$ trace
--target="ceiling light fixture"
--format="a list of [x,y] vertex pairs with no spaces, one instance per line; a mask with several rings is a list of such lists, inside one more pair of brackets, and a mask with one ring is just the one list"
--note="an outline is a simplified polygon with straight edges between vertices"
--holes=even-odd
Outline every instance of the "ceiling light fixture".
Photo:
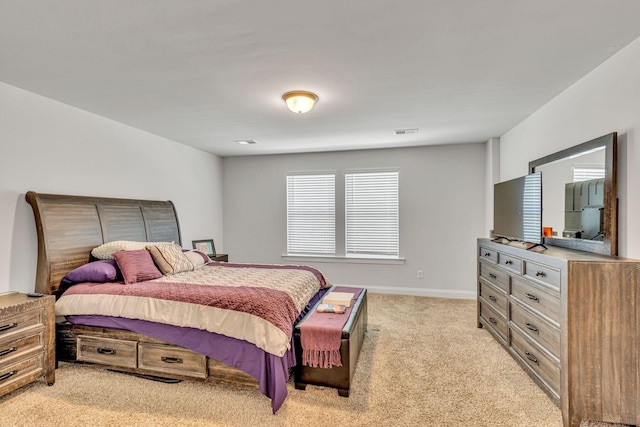
[[301,114],[310,111],[318,100],[318,96],[312,92],[304,91],[292,91],[285,93],[282,97],[286,103],[289,109],[293,112]]
[[242,145],[250,145],[257,144],[257,142],[253,140],[236,140],[235,142]]

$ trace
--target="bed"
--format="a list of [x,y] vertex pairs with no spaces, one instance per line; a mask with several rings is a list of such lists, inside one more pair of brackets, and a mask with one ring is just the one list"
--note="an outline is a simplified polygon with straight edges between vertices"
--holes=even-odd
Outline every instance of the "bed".
[[[221,381],[253,386],[270,399],[274,414],[287,397],[287,380],[296,361],[293,328],[321,298],[331,285],[320,272],[310,267],[209,262],[203,253],[202,267],[197,265],[198,253],[189,253],[193,271],[170,269],[179,263],[173,260],[164,265],[159,262],[160,258],[152,258],[161,276],[140,274],[141,257],[168,253],[182,261],[183,251],[172,253],[169,249],[181,248],[180,228],[175,207],[170,201],[159,201],[44,194],[29,191],[25,198],[33,208],[38,240],[38,254],[35,292],[56,295],[56,311],[63,316],[56,325],[56,361],[74,361],[98,363],[126,372],[161,380],[186,379]],[[135,242],[146,245],[142,248],[110,252],[123,277],[110,277],[98,283],[68,280],[78,271],[98,265],[94,258],[98,250],[120,242]],[[178,302],[168,302],[169,295]]]

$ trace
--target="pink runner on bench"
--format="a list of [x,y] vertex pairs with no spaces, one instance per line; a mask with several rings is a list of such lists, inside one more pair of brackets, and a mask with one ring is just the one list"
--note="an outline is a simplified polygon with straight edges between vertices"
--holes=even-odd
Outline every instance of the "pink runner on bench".
[[346,308],[345,313],[340,314],[336,313],[326,313],[315,312],[308,318],[304,322],[300,327],[300,335],[302,351],[302,362],[303,366],[307,366],[323,368],[330,368],[333,366],[342,366],[340,352],[340,348],[343,328],[349,318],[355,303],[363,289],[362,288],[340,287],[336,287],[330,292],[347,292],[355,294],[349,307]]

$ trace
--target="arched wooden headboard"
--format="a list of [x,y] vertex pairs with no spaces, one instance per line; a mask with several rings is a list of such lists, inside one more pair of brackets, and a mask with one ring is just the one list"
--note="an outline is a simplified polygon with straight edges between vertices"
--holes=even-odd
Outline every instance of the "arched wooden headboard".
[[70,271],[89,261],[91,249],[107,242],[121,240],[157,242],[162,241],[181,243],[180,229],[176,211],[172,201],[156,201],[63,195],[43,194],[30,191],[26,193],[26,201],[33,207],[38,239],[38,255],[35,290],[47,294],[55,294],[64,275]]

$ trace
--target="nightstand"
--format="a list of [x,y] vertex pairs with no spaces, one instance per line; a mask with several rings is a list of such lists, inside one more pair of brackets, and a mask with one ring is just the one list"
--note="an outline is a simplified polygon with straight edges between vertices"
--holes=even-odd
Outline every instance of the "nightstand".
[[209,258],[213,261],[229,262],[228,261],[228,254],[219,253],[215,255],[217,256],[209,256]]
[[47,295],[39,297],[30,297],[23,293],[14,292],[0,295],[0,396],[33,382],[44,376],[47,384],[52,385],[55,381],[55,296]]

